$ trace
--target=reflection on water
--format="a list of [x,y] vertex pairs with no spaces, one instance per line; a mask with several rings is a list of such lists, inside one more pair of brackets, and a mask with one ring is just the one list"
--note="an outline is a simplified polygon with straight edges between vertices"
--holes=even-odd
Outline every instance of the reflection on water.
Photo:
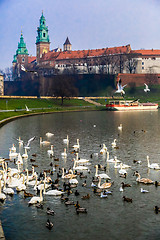
[[[134,170],[139,171],[142,177],[149,177],[150,179],[160,181],[160,171],[148,170],[146,156],[149,155],[151,163],[156,162],[160,164],[160,136],[159,132],[160,124],[160,115],[159,111],[147,112],[109,112],[88,112],[60,113],[31,117],[20,119],[3,126],[0,130],[0,156],[8,158],[9,149],[14,142],[18,151],[24,153],[23,147],[19,148],[18,143],[16,139],[20,136],[26,143],[31,137],[36,136],[36,140],[31,143],[31,148],[28,152],[29,156],[28,160],[24,160],[24,168],[31,169],[33,163],[30,158],[36,159],[35,164],[39,166],[35,168],[38,173],[44,170],[52,169],[50,165],[51,162],[65,168],[73,167],[73,160],[72,147],[76,142],[78,137],[80,144],[80,148],[79,157],[89,159],[91,163],[89,167],[92,172],[86,174],[87,187],[82,187],[83,179],[77,178],[79,182],[77,189],[80,193],[79,197],[72,194],[68,197],[72,200],[77,201],[88,210],[87,214],[76,215],[74,206],[67,206],[61,201],[59,197],[47,196],[44,197],[44,209],[38,209],[34,206],[28,207],[28,203],[29,199],[24,199],[23,193],[16,194],[12,197],[7,196],[5,203],[0,205],[0,212],[6,239],[52,239],[54,238],[59,240],[64,239],[94,239],[98,238],[105,239],[159,239],[159,227],[160,215],[154,213],[154,206],[160,204],[160,190],[153,185],[142,186],[150,192],[145,194],[140,193],[141,184],[137,184],[133,175]],[[93,193],[91,186],[92,178],[96,172],[94,166],[98,163],[108,166],[106,172],[110,176],[113,183],[111,189],[113,194],[108,196],[108,198],[101,199],[99,195]],[[90,158],[91,154],[99,152],[103,143],[107,146],[111,157],[117,156],[122,161],[132,167],[127,170],[127,178],[125,179],[119,177],[118,169],[114,169],[114,164],[106,163],[106,157],[99,154]],[[40,136],[47,141],[46,132],[54,133],[53,137],[48,140],[53,144],[55,157],[61,159],[56,162],[48,156],[47,151],[51,146],[40,146],[39,141]],[[55,215],[48,218],[55,224],[50,232],[45,226],[48,216],[45,211],[48,206],[55,210]],[[67,159],[62,159],[61,154],[66,146],[62,141],[68,134],[69,138],[69,145],[67,148]],[[133,186],[125,189],[123,193],[119,191],[122,181],[130,184]],[[127,197],[132,198],[133,202],[129,203],[122,201],[123,194]],[[116,137],[118,149],[113,149],[111,144]],[[80,198],[88,193],[91,195],[90,200],[83,200]],[[118,127],[121,122],[123,125],[123,130],[119,132]],[[142,160],[141,164],[133,163],[133,160]],[[60,188],[63,188],[64,180],[60,180]],[[52,177],[54,180],[58,177],[56,171]],[[28,191],[34,193],[31,187],[27,187]],[[10,161],[9,166],[15,167],[14,163]],[[31,156],[34,152],[38,155],[35,157]]]

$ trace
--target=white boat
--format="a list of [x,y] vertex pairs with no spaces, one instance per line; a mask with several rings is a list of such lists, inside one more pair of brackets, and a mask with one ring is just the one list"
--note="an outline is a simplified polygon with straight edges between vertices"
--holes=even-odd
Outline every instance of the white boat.
[[139,99],[135,99],[137,100],[113,100],[108,103],[110,104],[106,104],[106,106],[107,110],[120,111],[125,111],[146,110],[157,110],[158,108],[158,104],[156,103],[151,103],[149,102],[145,103],[141,103],[140,104]]

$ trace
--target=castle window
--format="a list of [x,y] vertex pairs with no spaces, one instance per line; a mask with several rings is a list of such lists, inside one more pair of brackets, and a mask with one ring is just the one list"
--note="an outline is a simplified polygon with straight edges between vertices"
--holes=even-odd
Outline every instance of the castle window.
[[142,62],[142,65],[144,65],[144,62]]
[[22,58],[22,62],[26,61],[24,60],[26,59]]
[[142,67],[142,70],[144,70],[144,67]]
[[43,33],[43,37],[45,37],[45,33]]
[[43,26],[45,22],[43,20]]

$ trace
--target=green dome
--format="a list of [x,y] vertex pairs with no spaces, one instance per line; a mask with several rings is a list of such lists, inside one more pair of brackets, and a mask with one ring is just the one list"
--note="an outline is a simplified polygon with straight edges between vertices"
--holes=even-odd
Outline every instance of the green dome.
[[40,19],[40,25],[37,29],[37,31],[38,35],[36,39],[36,43],[45,42],[50,42],[49,39],[48,30],[48,26],[46,26],[46,22],[45,18],[43,14],[43,13],[42,11],[42,15]]
[[28,51],[26,47],[26,43],[25,45],[24,40],[22,32],[21,33],[20,42],[18,44],[18,50],[17,48],[16,55],[22,54],[20,55],[28,55]]

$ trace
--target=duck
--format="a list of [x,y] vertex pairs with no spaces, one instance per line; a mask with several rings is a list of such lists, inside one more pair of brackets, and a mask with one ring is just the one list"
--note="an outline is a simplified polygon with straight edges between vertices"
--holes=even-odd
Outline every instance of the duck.
[[50,230],[52,229],[53,225],[53,223],[48,219],[46,223],[46,227]]
[[148,184],[152,184],[155,182],[150,179],[146,178],[141,178],[140,174],[136,171],[136,173],[135,171],[133,175],[137,176],[137,177],[136,181],[140,183]]
[[61,153],[61,155],[64,159],[65,158],[67,157],[66,148],[64,148],[64,152]]
[[100,193],[100,198],[107,198],[108,196],[105,191],[104,191]]
[[142,188],[141,189],[141,193],[149,193],[149,191]]
[[90,199],[90,194],[89,194],[82,196],[81,199],[83,200]]
[[47,208],[46,213],[49,215],[54,215],[55,211],[54,213],[54,210],[53,210],[48,207]]
[[98,176],[99,180],[98,184],[98,188],[103,189],[110,188],[112,184],[111,182],[107,183],[109,182],[104,183],[101,185],[100,186],[101,181],[101,177],[99,176]]
[[54,152],[53,149],[53,145],[51,145],[51,149],[47,150],[47,152],[48,154],[53,156]]
[[100,177],[102,180],[102,178],[105,179],[111,179],[108,175],[104,173],[100,174],[98,174],[98,165],[96,165],[96,170],[95,177]]
[[122,130],[122,125],[121,123],[118,127],[118,130]]
[[156,187],[160,186],[160,182],[156,181],[155,182],[155,187]]
[[87,185],[86,180],[82,183],[82,187],[86,187]]
[[70,205],[74,205],[74,201],[67,199],[69,200],[67,200],[64,202],[66,206]]
[[123,200],[127,202],[131,202],[132,204],[132,199],[130,198],[126,198],[128,197],[123,196]]
[[0,181],[0,201],[3,202],[4,202],[5,198],[6,200],[6,196],[3,192],[2,194],[2,187],[1,178]]
[[149,160],[149,156],[147,155],[148,168],[156,170],[160,170],[160,167],[158,163],[154,163],[150,164]]
[[77,214],[82,213],[87,213],[87,209],[86,208],[78,207],[77,209],[76,207],[76,212]]
[[47,137],[51,137],[55,135],[54,134],[49,132],[47,132],[46,135]]
[[68,134],[66,139],[63,139],[63,143],[65,144],[69,144],[69,141]]
[[24,195],[25,199],[27,197],[33,197],[34,195],[32,193],[26,192],[24,189]]
[[100,154],[106,154],[107,150],[107,148],[105,144],[103,144],[103,146],[101,150],[100,149]]
[[123,188],[127,187],[131,187],[132,185],[122,182],[123,183],[121,183]]
[[160,208],[157,206],[155,206],[154,209],[156,214],[158,214],[159,211],[160,213]]
[[51,143],[48,141],[42,141],[42,137],[40,137],[40,145],[49,145]]
[[29,206],[37,203],[41,203],[43,201],[42,188],[40,190],[40,196],[33,196],[28,203]]
[[26,158],[27,159],[28,158],[27,149],[25,147],[25,152],[26,153],[22,154],[22,158]]
[[80,194],[77,189],[74,194],[76,195],[74,196],[79,196]]

